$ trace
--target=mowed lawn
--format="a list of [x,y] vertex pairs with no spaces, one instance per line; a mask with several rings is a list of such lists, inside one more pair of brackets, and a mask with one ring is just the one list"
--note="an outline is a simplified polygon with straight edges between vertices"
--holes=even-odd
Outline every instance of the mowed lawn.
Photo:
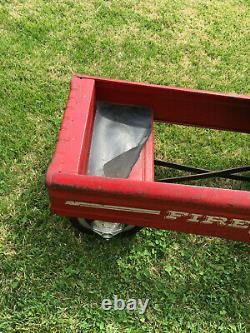
[[[75,72],[135,81],[243,94],[250,94],[249,56],[250,52],[249,24],[250,20],[250,3],[246,0],[158,0],[116,0],[112,1],[88,0],[43,1],[39,0],[2,0],[0,6],[0,197],[0,332],[172,332],[246,332],[249,315],[249,247],[245,243],[144,228],[133,238],[116,239],[107,242],[95,237],[77,234],[66,219],[52,215],[48,208],[48,200],[45,184],[45,174],[53,152],[67,97],[71,75]],[[156,155],[170,161],[214,169],[250,164],[250,143],[248,135],[169,125],[156,125]],[[142,316],[138,312],[116,311],[103,311],[100,306],[103,298],[113,299],[114,295],[123,298],[149,298],[148,310]],[[231,188],[249,189],[250,185],[217,179],[203,184]]]

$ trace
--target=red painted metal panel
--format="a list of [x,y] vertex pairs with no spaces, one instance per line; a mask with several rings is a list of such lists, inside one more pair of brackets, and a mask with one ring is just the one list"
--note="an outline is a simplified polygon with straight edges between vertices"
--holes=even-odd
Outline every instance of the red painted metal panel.
[[[172,184],[156,183],[152,181],[153,169],[153,137],[151,136],[131,174],[130,179],[116,179],[88,176],[84,175],[88,158],[95,99],[104,99],[110,102],[140,104],[153,108],[156,118],[167,122],[171,117],[176,118],[176,122],[183,123],[185,103],[189,101],[187,111],[188,122],[201,126],[228,129],[249,132],[250,128],[249,115],[249,97],[237,97],[218,94],[139,84],[95,78],[79,78],[75,77],[72,81],[70,93],[55,153],[47,174],[47,183],[52,211],[60,215],[82,217],[118,222],[213,236],[217,236],[235,240],[250,241],[249,227],[250,223],[250,192]],[[166,104],[169,100],[170,96],[174,96],[176,104],[166,111]],[[212,119],[213,109],[222,113],[216,118]],[[121,96],[117,95],[116,83],[122,87],[120,91]],[[204,107],[203,111],[197,113],[197,108]],[[211,114],[206,120],[205,113]],[[237,112],[233,111],[236,106]]]
[[162,86],[124,81],[114,80],[103,78],[97,78],[79,75],[78,77],[95,79],[96,85],[97,98],[103,100],[121,104],[134,104],[143,105],[150,107],[154,110],[154,120],[185,125],[190,125],[202,127],[243,132],[250,133],[250,96],[245,96],[228,94],[216,93],[205,91]]
[[47,181],[50,182],[49,178],[54,172],[65,173],[84,173],[86,166],[90,144],[91,132],[93,120],[93,115],[95,99],[95,81],[91,79],[81,80],[75,77],[71,80],[71,86],[67,104],[61,126],[56,147],[47,175]]
[[[250,241],[249,229],[250,225],[250,192],[190,186],[175,184],[167,184],[119,179],[112,179],[89,176],[68,176],[56,175],[53,179],[50,190],[50,194],[54,199],[52,207],[53,211],[59,215],[88,217],[97,218],[105,220],[153,227],[206,235],[217,236],[235,240]],[[166,217],[169,211],[181,212],[185,214],[176,220],[168,220]],[[191,214],[197,214],[201,215],[196,223],[187,221]],[[202,223],[207,216],[218,217],[218,222]],[[242,220],[242,226],[237,227],[229,226],[233,223],[232,219]],[[100,205],[99,207],[92,206],[86,207],[86,203],[96,203]],[[137,212],[136,209],[148,210],[148,212]],[[118,207],[119,210],[114,209],[105,206],[111,206]],[[126,207],[133,209],[130,211],[126,211]],[[73,204],[66,204],[66,202],[73,202]]]

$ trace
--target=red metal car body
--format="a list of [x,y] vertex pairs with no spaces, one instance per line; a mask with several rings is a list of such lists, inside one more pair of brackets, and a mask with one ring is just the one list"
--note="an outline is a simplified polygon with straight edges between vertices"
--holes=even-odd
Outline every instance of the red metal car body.
[[249,133],[250,129],[250,97],[209,92],[114,80],[80,75],[75,75],[72,80],[70,92],[59,135],[54,155],[47,173],[47,184],[52,212],[59,215],[71,217],[78,217],[130,224],[197,234],[222,237],[228,239],[250,242],[250,192],[244,191],[154,182],[153,135],[152,133],[142,152],[128,179],[109,178],[85,175],[88,159],[95,108],[95,102],[99,100],[114,103],[130,105],[141,105],[149,107],[153,110],[154,121]]

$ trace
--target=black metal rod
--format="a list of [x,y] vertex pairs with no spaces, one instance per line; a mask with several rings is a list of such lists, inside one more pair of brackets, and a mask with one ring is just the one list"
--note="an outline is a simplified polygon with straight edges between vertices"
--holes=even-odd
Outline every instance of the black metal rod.
[[164,161],[157,159],[155,159],[155,165],[186,171],[194,172],[198,172],[198,174],[194,175],[183,176],[166,178],[160,179],[156,181],[165,182],[173,182],[189,180],[205,179],[215,177],[229,178],[230,179],[245,181],[250,181],[250,177],[243,176],[237,175],[232,175],[233,173],[249,171],[250,170],[250,166],[232,168],[216,171],[212,171],[205,169],[193,167],[182,165],[180,165],[176,163]]

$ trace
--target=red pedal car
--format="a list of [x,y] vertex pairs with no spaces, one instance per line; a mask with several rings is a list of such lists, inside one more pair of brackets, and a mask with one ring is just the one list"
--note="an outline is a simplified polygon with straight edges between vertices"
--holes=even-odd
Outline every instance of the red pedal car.
[[[89,232],[95,232],[107,240],[121,233],[131,233],[144,226],[196,234],[222,237],[228,239],[250,242],[250,192],[244,191],[194,186],[179,184],[181,181],[219,177],[249,182],[250,178],[245,172],[250,170],[250,166],[240,166],[236,168],[214,171],[182,165],[154,159],[153,121],[250,133],[250,97],[137,83],[79,75],[72,77],[70,92],[53,159],[49,166],[46,179],[52,213],[69,217],[75,225]],[[154,165],[192,172],[192,175],[154,180]]]

